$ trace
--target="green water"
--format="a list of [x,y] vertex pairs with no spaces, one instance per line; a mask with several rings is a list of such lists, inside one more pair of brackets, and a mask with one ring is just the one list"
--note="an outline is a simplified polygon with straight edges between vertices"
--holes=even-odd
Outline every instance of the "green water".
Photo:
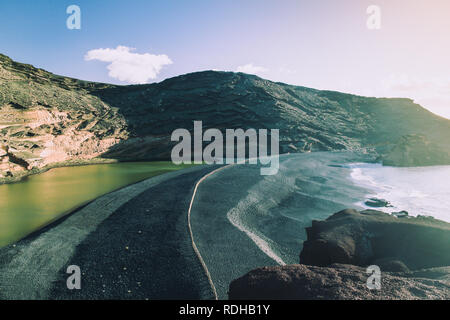
[[138,163],[124,163],[106,164],[72,167],[56,168],[41,174],[29,177],[19,183],[0,185],[0,247],[12,243],[82,205],[102,195],[153,176],[187,167],[186,165],[177,166],[169,162],[142,162]]

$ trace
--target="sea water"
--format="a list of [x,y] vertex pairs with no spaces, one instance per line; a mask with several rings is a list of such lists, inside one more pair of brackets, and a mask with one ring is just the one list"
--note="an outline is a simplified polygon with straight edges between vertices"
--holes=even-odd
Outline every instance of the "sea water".
[[[352,181],[357,185],[369,190],[366,198],[373,198],[384,199],[390,202],[392,207],[375,208],[390,213],[405,210],[412,216],[423,215],[450,222],[450,166],[410,167],[397,167],[383,166],[379,164],[354,163],[349,165],[351,172],[350,176]],[[355,204],[366,208],[370,208],[365,203],[365,199]]]

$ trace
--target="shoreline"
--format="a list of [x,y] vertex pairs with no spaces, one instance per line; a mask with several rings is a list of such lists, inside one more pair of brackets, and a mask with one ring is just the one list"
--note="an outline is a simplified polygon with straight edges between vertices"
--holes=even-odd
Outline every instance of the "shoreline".
[[68,160],[61,162],[57,162],[49,164],[41,168],[34,168],[28,171],[25,170],[23,174],[12,177],[0,177],[0,185],[5,184],[11,184],[15,183],[20,182],[31,176],[38,175],[46,172],[53,169],[60,168],[74,167],[106,164],[125,163],[130,163],[134,162],[138,163],[149,162],[171,162],[171,159],[153,159],[149,160],[145,159],[129,159],[121,160],[117,159],[99,158],[95,158],[88,160]]
[[41,168],[34,168],[28,171],[25,171],[24,174],[19,175],[12,177],[4,177],[0,178],[0,185],[5,184],[11,184],[15,183],[20,182],[31,176],[38,175],[46,172],[53,169],[58,168],[72,167],[94,165],[105,164],[120,163],[120,161],[113,159],[108,159],[96,158],[89,160],[70,160],[49,164]]
[[[445,187],[441,188],[436,188],[428,181],[439,181],[439,175],[447,175],[450,170],[450,165],[407,167],[402,167],[384,166],[380,164],[352,163],[349,166],[351,173],[349,179],[356,185],[369,190],[364,198],[353,204],[366,209],[380,210],[394,216],[397,214],[406,215],[406,218],[421,216],[433,217],[435,219],[450,222],[450,217],[446,211],[448,203],[444,200],[448,198]],[[421,184],[417,183],[420,179],[424,179]],[[374,204],[367,204],[371,202]]]
[[[110,192],[84,204],[57,218],[13,244],[0,248],[0,287],[7,289],[0,291],[0,298],[9,299],[181,299],[228,299],[228,284],[258,266],[273,266],[278,265],[269,257],[246,235],[229,221],[226,213],[236,207],[243,214],[240,218],[245,225],[274,240],[274,244],[284,256],[297,260],[301,246],[297,244],[293,247],[297,252],[292,255],[281,238],[274,236],[282,230],[286,241],[295,241],[302,237],[297,228],[283,230],[283,220],[279,220],[281,229],[253,225],[255,217],[261,219],[263,224],[269,222],[256,211],[252,213],[245,209],[254,195],[261,194],[269,205],[274,199],[279,208],[260,208],[278,216],[286,203],[300,213],[299,220],[290,220],[289,225],[294,223],[310,224],[310,219],[326,218],[323,213],[308,213],[314,209],[313,203],[305,203],[304,207],[296,205],[308,198],[298,198],[299,202],[285,202],[290,199],[297,182],[301,182],[302,194],[294,193],[295,198],[307,193],[316,194],[320,184],[328,191],[320,194],[318,207],[329,215],[333,206],[327,198],[342,201],[341,206],[365,192],[342,182],[348,168],[337,165],[347,163],[347,159],[354,159],[355,153],[338,153],[285,155],[280,162],[282,175],[275,177],[259,176],[259,166],[201,165],[154,176]],[[83,273],[83,289],[78,292],[66,290],[65,283],[67,276],[65,270],[68,265],[79,265]],[[340,187],[331,193],[327,188],[336,185]],[[346,200],[340,196],[346,194],[350,197]],[[38,273],[31,271],[37,268],[42,271]],[[222,193],[226,197],[216,197]]]
[[[78,159],[61,161],[48,164],[43,167],[24,171],[20,174],[12,177],[0,177],[0,185],[5,184],[10,184],[20,182],[30,176],[41,174],[56,168],[71,167],[104,164],[136,162],[149,162],[172,161],[168,158],[154,159],[155,158],[147,159],[138,158],[134,159],[126,159],[122,160],[118,159],[96,157],[91,159]],[[375,154],[359,152],[350,150],[332,150],[330,151],[315,151],[311,153],[334,152],[338,153],[341,152],[349,152],[359,154],[359,156],[367,159],[368,163],[381,163]],[[285,155],[294,154],[308,154],[312,152],[296,152],[292,153],[288,152],[279,154],[280,157]],[[193,160],[190,164],[194,164]],[[213,165],[218,165],[214,163]]]
[[[122,160],[118,159],[104,158],[94,157],[96,158],[81,160],[83,159],[71,160],[67,160],[60,162],[51,163],[41,168],[34,168],[28,171],[24,171],[22,174],[12,177],[0,177],[0,185],[5,184],[10,184],[20,182],[27,178],[27,177],[44,173],[52,169],[58,168],[106,164],[120,163],[137,162],[154,162],[171,161],[171,159],[143,159],[139,158],[135,159],[126,159]],[[349,150],[331,150],[329,151],[297,152],[292,153],[290,152],[278,154],[280,157],[285,155],[294,154],[302,154],[330,152],[333,153],[347,152],[356,154],[360,157],[366,158],[366,163],[375,164],[379,164],[383,167],[404,168],[417,168],[440,167],[450,166],[450,163],[446,164],[426,165],[409,166],[395,165],[384,165],[378,154],[374,154],[371,152],[367,153]]]
[[[280,159],[280,170],[277,176],[260,176],[259,166],[245,165],[229,167],[206,180],[199,188],[192,212],[192,225],[199,248],[215,283],[219,299],[228,299],[228,283],[259,266],[274,266],[280,264],[267,251],[258,239],[265,239],[270,250],[285,263],[290,264],[298,260],[298,250],[306,236],[304,229],[312,219],[325,218],[335,209],[340,207],[339,203],[329,201],[325,199],[310,200],[296,192],[296,181],[301,184],[304,192],[309,192],[314,195],[317,187],[324,181],[315,179],[321,174],[329,175],[332,180],[324,187],[324,191],[335,181],[343,181],[345,173],[342,167],[328,166],[349,158],[354,159],[352,154],[310,153],[283,155]],[[363,195],[363,190],[358,191],[347,183],[342,189],[344,194]],[[298,208],[291,212],[299,215],[285,216],[287,207]],[[241,228],[233,224],[229,217],[230,212],[235,218]],[[340,197],[341,193],[329,194],[329,198]],[[349,206],[352,199],[341,199]]]
[[[13,240],[4,239],[0,244],[0,249],[6,246],[13,244],[46,228],[58,222],[68,216],[80,210],[86,206],[100,198],[120,190],[152,178],[172,172],[181,171],[189,167],[186,166],[180,166],[180,168],[163,168],[155,170],[151,170],[146,174],[144,174],[136,179],[133,179],[122,184],[118,184],[104,189],[104,191],[99,192],[91,197],[91,193],[87,193],[82,197],[73,201],[68,201],[72,204],[69,206],[60,206],[52,207],[51,215],[47,218],[43,219],[42,224],[40,224],[31,230],[21,230],[21,232],[17,233],[18,237],[14,236],[10,238]],[[56,166],[35,174],[24,177],[20,181],[8,183],[11,184],[28,182],[27,179],[32,179],[38,175],[44,174],[52,170],[73,167],[95,166],[100,165],[120,164],[120,162],[103,162],[101,163],[91,163],[87,164],[81,163],[73,164],[66,166]],[[153,164],[157,165],[164,162],[156,162],[140,162],[143,164]],[[64,199],[64,193],[62,196],[58,198]],[[23,234],[22,231],[26,231]]]
[[[170,223],[170,218],[179,221],[178,215],[186,217],[189,201],[192,196],[193,184],[215,167],[196,166],[159,175],[102,196],[17,242],[0,249],[0,285],[3,289],[0,293],[0,297],[7,299],[76,299],[80,298],[99,299],[115,299],[124,288],[105,292],[99,291],[102,286],[94,286],[94,282],[108,280],[108,284],[114,286],[119,285],[109,271],[113,267],[119,276],[125,273],[132,278],[137,274],[141,274],[142,270],[137,263],[127,263],[128,271],[124,272],[121,261],[131,255],[143,264],[150,263],[158,260],[159,255],[144,254],[140,251],[159,250],[161,246],[174,251],[180,245],[181,252],[170,257],[190,266],[183,268],[177,281],[182,282],[205,278],[197,284],[191,283],[186,287],[187,297],[204,299],[215,298],[208,293],[210,288],[199,261],[192,248],[187,226],[180,229],[177,223]],[[84,290],[73,292],[65,288],[66,277],[65,267],[72,264],[79,265],[86,274],[92,276],[92,287],[87,289],[90,280],[84,280]],[[158,293],[152,289],[153,281],[146,275],[140,282],[149,286],[146,291],[130,295],[138,299],[145,299],[144,293],[153,292],[156,298]],[[177,266],[181,268],[180,264],[174,263],[161,268],[146,268],[161,277],[161,281],[175,281],[160,273]],[[173,190],[175,186],[181,191],[176,193],[177,200],[165,197],[165,193],[157,190]],[[173,237],[177,238],[182,235],[182,242],[173,242],[161,239],[157,242],[153,237]],[[178,207],[170,211],[170,216],[163,217],[168,204]],[[150,223],[162,226],[148,229],[144,226]],[[138,233],[129,234],[129,228],[143,230]],[[89,269],[94,269],[101,273],[95,277]],[[121,242],[125,242],[130,249],[124,250]],[[105,253],[106,248],[113,251],[120,250],[115,253]],[[180,276],[186,272],[197,276]],[[168,226],[174,232],[163,232]],[[128,299],[126,291],[120,298]],[[41,270],[39,273],[33,272],[37,267]],[[38,261],[49,261],[41,265]],[[166,294],[177,294],[169,290]],[[148,215],[150,209],[154,214]],[[102,268],[97,264],[105,264]],[[180,186],[179,181],[185,181]],[[15,279],[13,285],[10,279]]]

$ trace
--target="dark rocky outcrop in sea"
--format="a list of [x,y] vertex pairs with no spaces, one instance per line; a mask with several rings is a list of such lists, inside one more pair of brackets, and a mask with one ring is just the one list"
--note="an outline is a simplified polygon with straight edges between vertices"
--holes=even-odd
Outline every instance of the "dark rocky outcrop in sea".
[[18,63],[0,54],[0,146],[9,150],[8,155],[0,149],[0,176],[20,176],[52,165],[105,159],[124,160],[166,160],[170,158],[171,147],[170,134],[177,128],[193,129],[193,120],[202,120],[204,128],[280,129],[280,153],[343,150],[352,150],[368,153],[390,165],[450,164],[450,121],[435,115],[408,99],[371,98],[329,91],[323,91],[268,81],[255,76],[241,73],[205,71],[183,75],[154,84],[123,86],[90,82],[59,76],[26,64]]
[[[280,267],[267,267],[254,270],[231,283],[229,295],[231,299],[450,299],[450,224],[427,217],[406,218],[401,219],[383,212],[372,210],[359,211],[347,209],[333,215],[324,221],[313,221],[312,227],[307,228],[307,240],[300,255],[300,265],[292,265]],[[365,269],[371,265],[377,265],[381,271],[381,290],[370,290],[366,284],[368,276]]]
[[366,201],[365,200],[365,205],[369,206],[370,207],[380,208],[383,207],[391,207],[391,205],[387,200],[383,199],[373,198],[371,198]]

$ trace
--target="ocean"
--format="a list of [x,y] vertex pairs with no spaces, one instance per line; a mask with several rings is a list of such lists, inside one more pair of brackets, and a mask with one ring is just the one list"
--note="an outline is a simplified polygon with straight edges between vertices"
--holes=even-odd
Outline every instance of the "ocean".
[[[450,222],[450,166],[414,167],[395,167],[383,166],[380,164],[354,163],[347,166],[351,169],[350,178],[355,184],[364,188],[370,191],[365,198],[372,198],[372,197],[389,201],[392,207],[376,208],[379,210],[390,213],[405,210],[412,216],[423,215]],[[362,201],[355,202],[355,204],[366,208],[370,208]]]

